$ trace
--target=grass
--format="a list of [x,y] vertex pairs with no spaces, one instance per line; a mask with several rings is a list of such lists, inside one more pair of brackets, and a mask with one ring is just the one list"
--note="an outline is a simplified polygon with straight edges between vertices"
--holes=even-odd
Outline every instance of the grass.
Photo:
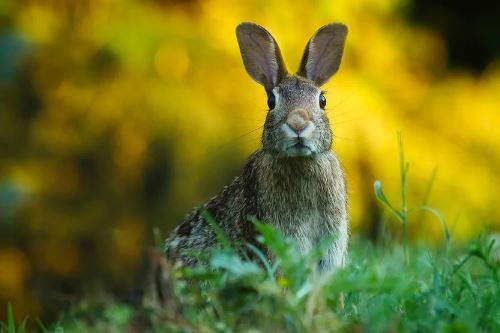
[[435,178],[436,172],[434,171],[427,187],[423,202],[421,205],[410,209],[407,204],[407,184],[409,169],[409,162],[405,161],[402,133],[398,131],[398,140],[400,152],[400,163],[401,185],[401,205],[400,209],[396,209],[389,201],[386,197],[383,191],[381,182],[377,179],[374,183],[374,189],[376,198],[392,213],[401,224],[403,236],[403,246],[406,264],[408,264],[410,259],[408,248],[408,220],[409,216],[417,212],[426,211],[434,214],[441,224],[443,229],[444,240],[447,247],[450,247],[451,237],[446,221],[440,212],[435,208],[427,205],[427,201]]
[[26,331],[26,325],[29,317],[25,317],[17,326],[16,322],[11,304],[9,303],[7,306],[7,321],[5,324],[4,322],[0,322],[0,333],[25,333]]
[[[485,236],[477,238],[467,249],[432,249],[411,245],[407,249],[412,258],[407,264],[403,247],[398,244],[383,248],[355,238],[350,254],[350,261],[346,268],[326,279],[315,275],[314,263],[318,254],[302,257],[296,255],[298,250],[292,242],[281,237],[266,225],[259,225],[265,241],[277,255],[277,264],[264,267],[242,259],[230,249],[215,249],[211,255],[209,268],[202,268],[178,270],[173,281],[174,295],[169,305],[177,308],[172,316],[167,309],[152,308],[137,310],[128,305],[106,300],[99,304],[82,303],[67,313],[59,326],[62,332],[123,332],[132,327],[142,327],[137,331],[162,332],[413,332],[500,332],[500,281],[498,275],[499,264],[493,257],[495,241]],[[179,277],[191,279],[191,284],[181,281]],[[278,267],[282,273],[276,274]]]
[[[167,297],[162,306],[146,306],[136,307],[108,298],[97,301],[84,300],[62,315],[59,323],[48,328],[39,324],[39,331],[52,332],[301,332],[500,332],[500,250],[492,235],[480,235],[467,246],[452,246],[452,238],[444,218],[438,210],[427,205],[427,199],[418,207],[407,207],[406,188],[409,166],[404,157],[402,139],[399,135],[401,154],[401,207],[397,208],[384,194],[381,182],[376,181],[374,185],[376,197],[401,223],[402,243],[394,241],[379,246],[355,236],[351,241],[347,266],[330,276],[319,276],[316,272],[316,263],[331,239],[326,241],[306,256],[300,256],[297,244],[281,235],[269,225],[254,221],[260,234],[260,241],[274,253],[277,261],[269,263],[256,247],[249,246],[249,250],[259,259],[257,263],[239,256],[213,219],[206,217],[215,230],[221,246],[212,250],[206,258],[208,266],[189,269],[177,268],[167,276],[168,288],[161,293]],[[434,248],[410,243],[408,239],[408,217],[422,210],[434,214],[443,228],[443,242]],[[0,332],[24,332],[26,318],[16,330],[12,308],[8,309],[8,323],[1,325]],[[427,193],[433,187],[430,181]]]

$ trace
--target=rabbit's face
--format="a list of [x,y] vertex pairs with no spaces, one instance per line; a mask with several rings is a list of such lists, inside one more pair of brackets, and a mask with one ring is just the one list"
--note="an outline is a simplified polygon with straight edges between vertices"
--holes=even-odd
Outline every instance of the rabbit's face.
[[310,80],[297,76],[286,76],[269,94],[269,110],[264,128],[262,141],[264,150],[285,158],[310,156],[330,150],[332,138],[332,134],[324,108],[326,101],[320,88]]
[[289,75],[283,60],[277,43],[270,33],[262,27],[252,23],[242,23],[235,29],[244,65],[249,75],[256,81],[264,86],[268,96],[269,111],[264,128],[263,137],[263,149],[282,157],[304,157],[328,151],[331,147],[332,133],[324,109],[326,101],[319,87],[329,80],[339,69],[343,52],[345,39],[347,35],[347,27],[342,24],[334,23],[321,27],[311,38],[306,46],[299,69],[296,75]]

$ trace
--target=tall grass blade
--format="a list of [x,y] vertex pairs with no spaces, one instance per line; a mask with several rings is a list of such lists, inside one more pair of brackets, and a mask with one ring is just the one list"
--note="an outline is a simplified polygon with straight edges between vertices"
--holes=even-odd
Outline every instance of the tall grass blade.
[[421,205],[425,206],[428,204],[432,190],[432,189],[434,185],[437,174],[438,168],[436,167],[434,167],[432,172],[431,177],[428,182],[425,190]]
[[29,316],[26,316],[21,322],[18,328],[18,333],[24,333],[26,332],[26,328],[27,322],[29,318]]
[[381,182],[377,179],[374,183],[374,190],[376,198],[394,214],[401,223],[402,221],[402,217],[400,213],[390,204],[383,191]]
[[42,329],[42,332],[48,332],[48,329],[47,328],[40,319],[41,318],[37,318],[36,321],[36,322],[40,329]]
[[270,278],[274,277],[274,272],[269,262],[265,256],[262,252],[262,251],[252,244],[248,243],[246,245],[249,250],[261,261],[268,274]]
[[439,210],[433,207],[425,205],[422,205],[417,207],[410,210],[409,212],[420,211],[426,211],[431,213],[435,216],[436,216],[442,226],[443,232],[445,239],[447,242],[451,239],[451,235],[450,233],[445,219]]
[[407,174],[409,169],[409,165],[405,160],[404,153],[404,149],[402,133],[401,131],[398,131],[398,140],[400,156],[400,169],[402,189],[401,193],[402,195],[402,208],[401,213],[405,219],[406,215],[406,209],[407,205],[406,205],[407,183]]
[[13,311],[11,303],[9,302],[7,306],[7,316],[8,332],[11,333],[15,333],[16,331],[15,324],[15,320]]

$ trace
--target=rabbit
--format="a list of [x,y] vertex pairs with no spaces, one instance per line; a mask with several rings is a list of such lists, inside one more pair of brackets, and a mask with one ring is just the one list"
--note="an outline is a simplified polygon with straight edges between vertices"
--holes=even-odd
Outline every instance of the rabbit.
[[320,87],[339,70],[348,28],[339,22],[323,26],[313,35],[306,46],[300,66],[296,74],[288,74],[277,43],[269,32],[257,24],[245,22],[237,25],[236,34],[244,66],[250,77],[263,86],[267,94],[268,110],[262,136],[262,147],[250,156],[241,175],[200,208],[195,210],[176,227],[165,243],[165,251],[168,258],[188,267],[200,262],[193,253],[204,252],[217,244],[217,236],[208,218],[216,222],[231,242],[235,244],[250,243],[263,250],[271,261],[271,255],[256,239],[257,233],[249,217],[254,217],[261,222],[270,224],[283,234],[297,242],[300,251],[303,255],[316,246],[323,237],[331,236],[334,240],[324,256],[318,263],[318,271],[330,272],[343,265],[346,259],[348,238],[348,206],[345,180],[340,162],[332,149],[332,133],[325,110],[326,98]]

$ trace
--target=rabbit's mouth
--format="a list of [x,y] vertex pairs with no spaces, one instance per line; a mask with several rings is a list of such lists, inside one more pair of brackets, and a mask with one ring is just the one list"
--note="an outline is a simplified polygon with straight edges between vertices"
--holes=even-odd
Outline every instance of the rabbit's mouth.
[[294,144],[291,148],[296,149],[300,149],[298,150],[305,148],[309,149],[309,147],[305,145],[302,141],[298,141],[298,142]]
[[280,155],[284,157],[304,157],[313,155],[315,151],[308,143],[303,140],[298,139],[294,142],[289,143],[285,148]]

